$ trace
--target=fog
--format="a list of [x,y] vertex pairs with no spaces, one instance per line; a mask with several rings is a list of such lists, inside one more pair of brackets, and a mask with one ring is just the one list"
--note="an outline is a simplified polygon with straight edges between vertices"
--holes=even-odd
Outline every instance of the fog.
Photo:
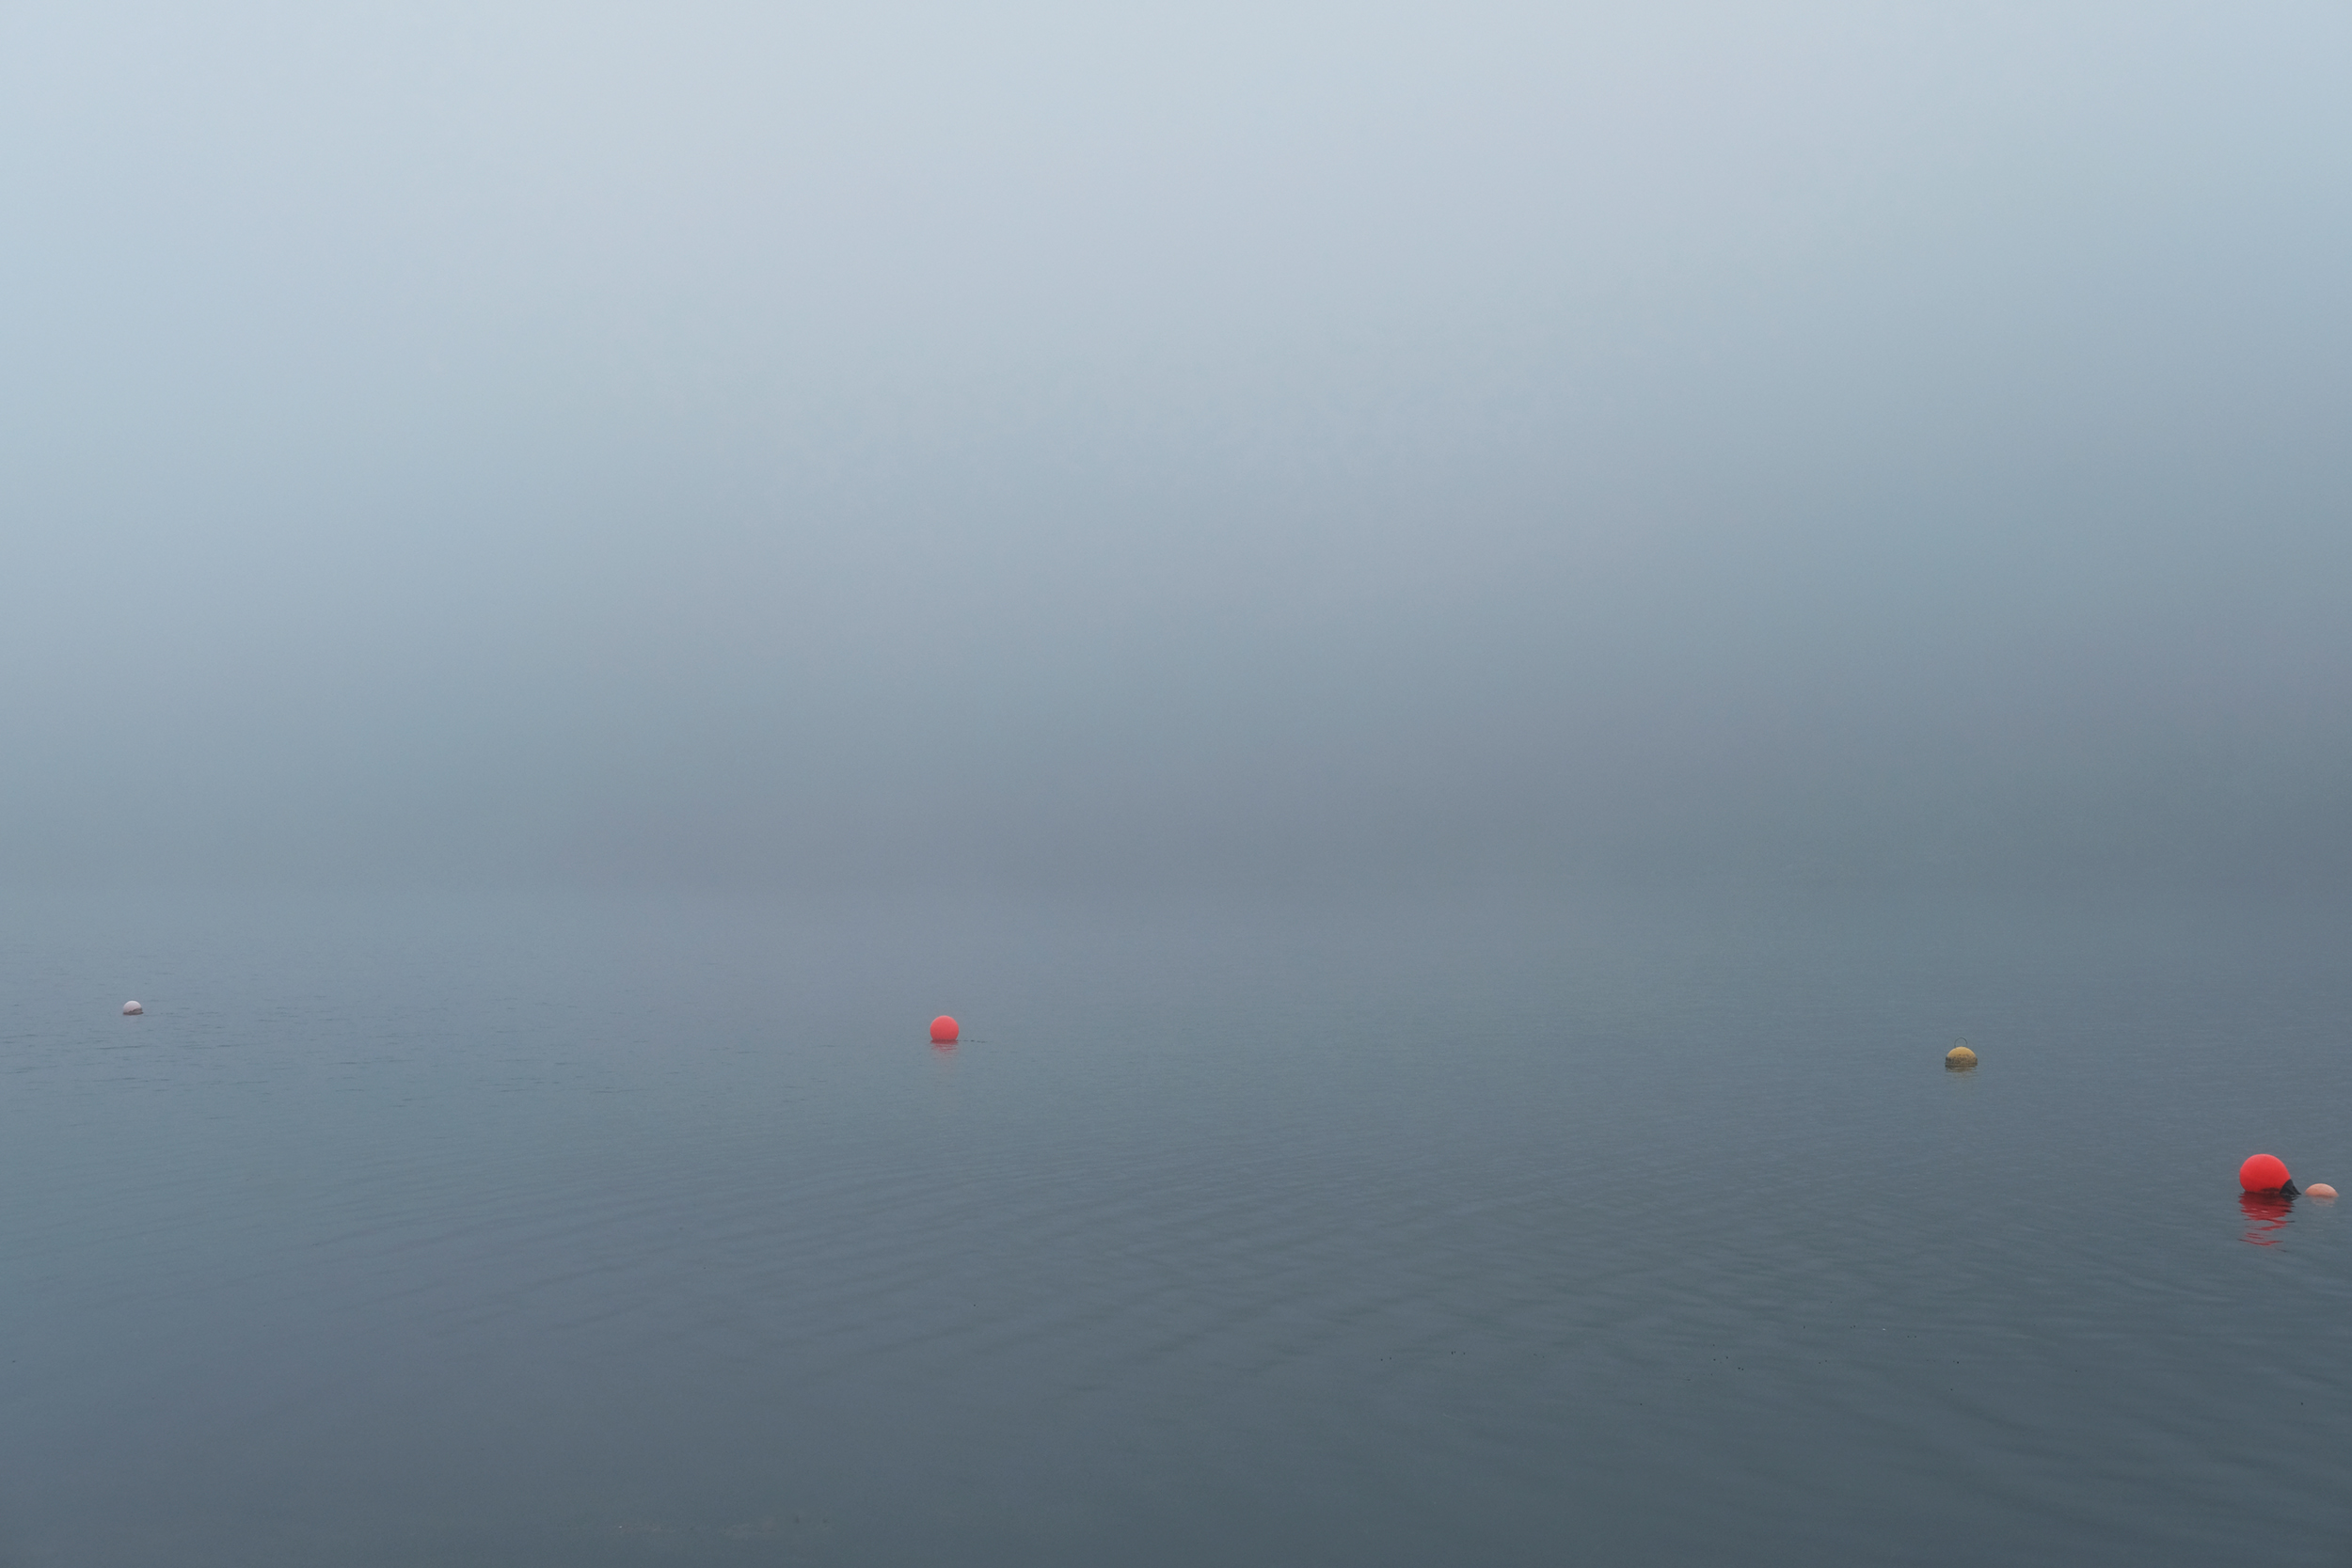
[[2348,471],[2352,13],[2332,6],[1379,6],[132,5],[33,1],[0,17],[0,879],[13,882],[1156,889],[1666,883],[2321,888],[2352,871],[2352,477]]

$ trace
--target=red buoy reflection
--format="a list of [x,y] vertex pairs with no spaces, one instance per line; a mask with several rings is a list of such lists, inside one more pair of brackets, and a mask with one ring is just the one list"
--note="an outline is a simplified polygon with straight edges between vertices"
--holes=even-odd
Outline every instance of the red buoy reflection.
[[2280,1239],[2276,1233],[2289,1225],[2293,1200],[2281,1191],[2242,1192],[2238,1202],[2249,1224],[2242,1239],[2251,1244],[2265,1246],[2276,1245]]

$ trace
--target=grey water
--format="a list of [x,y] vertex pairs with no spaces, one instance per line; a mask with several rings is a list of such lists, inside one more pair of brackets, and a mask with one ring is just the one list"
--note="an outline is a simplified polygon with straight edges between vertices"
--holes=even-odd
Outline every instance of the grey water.
[[[2308,1181],[2352,1179],[2352,925],[2340,912],[2232,903],[1812,898],[1170,904],[621,898],[11,897],[0,914],[0,1562],[32,1565],[1002,1563],[2341,1563],[2352,1558],[2352,1235],[2332,1205],[2241,1203],[2235,1164],[2267,1148]],[[953,1051],[925,1039],[938,1011],[964,1022]],[[1942,1069],[1957,1037],[1981,1053],[1974,1074]]]

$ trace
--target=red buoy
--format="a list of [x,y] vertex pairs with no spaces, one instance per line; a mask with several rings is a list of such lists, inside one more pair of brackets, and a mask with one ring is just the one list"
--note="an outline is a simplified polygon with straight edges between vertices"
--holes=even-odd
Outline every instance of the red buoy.
[[2285,1187],[2292,1179],[2287,1167],[2278,1157],[2265,1153],[2259,1153],[2247,1159],[2241,1166],[2239,1176],[2242,1188],[2248,1192],[2270,1192]]
[[953,1044],[959,1039],[960,1031],[957,1021],[952,1016],[941,1015],[933,1020],[930,1027],[930,1037],[933,1044]]

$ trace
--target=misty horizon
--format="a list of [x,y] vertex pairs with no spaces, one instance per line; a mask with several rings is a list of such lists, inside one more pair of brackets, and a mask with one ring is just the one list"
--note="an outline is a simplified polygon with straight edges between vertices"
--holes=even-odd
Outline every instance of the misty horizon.
[[0,16],[6,468],[0,879],[33,885],[131,882],[1168,889],[1667,883],[2331,889],[2352,865],[2344,399],[2351,111],[2332,80],[2352,25],[2340,11],[2006,7],[1939,17],[1858,8],[1235,11],[890,8],[835,20],[740,7],[354,10],[124,5]]

